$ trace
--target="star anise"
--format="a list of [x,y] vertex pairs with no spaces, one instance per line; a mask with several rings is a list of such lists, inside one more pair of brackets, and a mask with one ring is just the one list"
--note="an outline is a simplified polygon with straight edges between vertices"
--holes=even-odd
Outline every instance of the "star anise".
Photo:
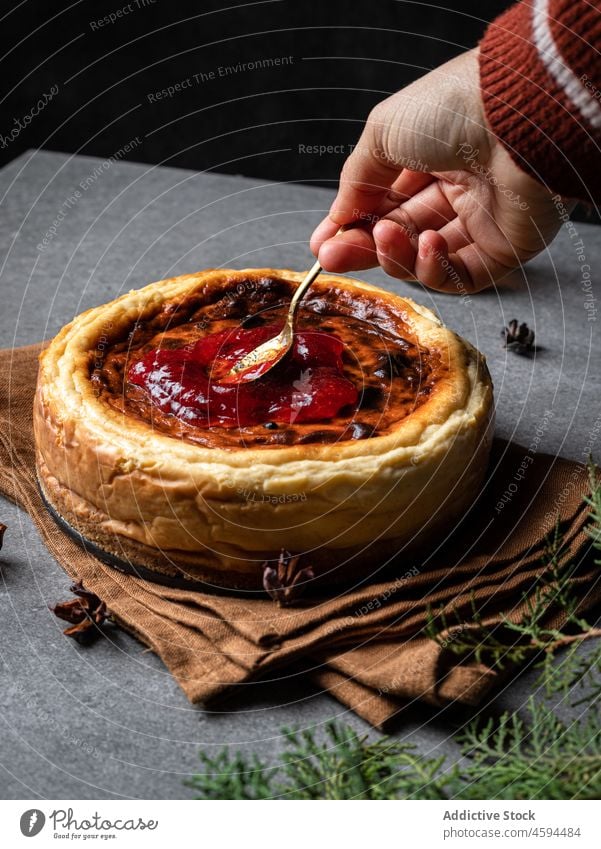
[[289,606],[301,595],[307,583],[314,578],[314,570],[309,566],[299,568],[300,555],[294,555],[282,548],[278,561],[274,565],[274,561],[266,561],[263,565],[263,586],[270,597],[282,606]]
[[516,319],[512,319],[504,329],[501,334],[504,338],[506,348],[519,354],[526,354],[535,350],[534,340],[535,336],[534,331],[530,329],[526,323],[519,323]]
[[0,523],[0,550],[2,547],[4,534],[7,529],[7,526],[2,523]]
[[77,596],[67,601],[59,603],[53,606],[49,605],[49,609],[59,618],[73,624],[62,633],[84,644],[89,643],[99,635],[100,628],[110,615],[105,603],[95,594],[85,589],[82,583],[74,583],[69,590]]

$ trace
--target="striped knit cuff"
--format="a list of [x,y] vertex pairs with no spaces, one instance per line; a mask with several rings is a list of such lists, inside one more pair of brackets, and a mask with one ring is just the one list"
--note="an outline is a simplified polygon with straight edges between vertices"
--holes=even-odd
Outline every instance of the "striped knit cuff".
[[480,45],[480,80],[486,116],[492,130],[503,143],[516,163],[526,172],[555,192],[587,201],[601,201],[601,13],[598,2],[582,0],[525,0],[510,9],[490,25]]

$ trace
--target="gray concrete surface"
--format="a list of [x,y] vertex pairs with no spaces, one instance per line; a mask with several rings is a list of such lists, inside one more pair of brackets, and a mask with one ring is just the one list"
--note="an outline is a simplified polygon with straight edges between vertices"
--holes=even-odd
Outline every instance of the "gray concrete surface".
[[[284,725],[318,726],[330,718],[344,719],[367,732],[367,727],[332,698],[296,679],[247,687],[217,714],[190,705],[159,660],[129,636],[117,631],[88,650],[63,637],[60,625],[46,605],[67,596],[69,581],[41,543],[27,515],[0,499],[0,519],[10,526],[0,558],[0,798],[185,798],[192,794],[181,782],[196,769],[198,749],[215,751],[227,744],[274,757],[282,745],[279,729]],[[305,241],[333,198],[330,190],[131,164],[31,151],[0,171],[0,344],[5,347],[50,337],[78,312],[159,278],[212,266],[267,266],[303,269],[312,261]],[[379,269],[360,274],[365,279],[414,297],[438,310],[445,321],[486,353],[496,386],[498,434],[530,445],[548,409],[543,449],[580,460],[592,450],[601,457],[601,349],[598,270],[601,266],[601,229],[578,223],[576,234],[564,228],[550,250],[498,288],[468,299],[436,295],[414,284],[390,281]],[[394,733],[426,752],[457,752],[450,736],[457,718],[436,715],[420,708],[408,712]],[[500,330],[514,316],[534,327],[540,348],[532,359],[506,353],[501,344]],[[533,676],[528,674],[512,682],[497,699],[498,706],[519,707],[533,690]]]

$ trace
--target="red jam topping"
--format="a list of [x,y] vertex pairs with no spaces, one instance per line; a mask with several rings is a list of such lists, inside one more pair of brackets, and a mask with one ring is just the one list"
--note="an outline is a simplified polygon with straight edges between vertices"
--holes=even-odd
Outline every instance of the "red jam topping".
[[307,331],[296,334],[293,349],[279,364],[258,380],[236,385],[221,383],[210,376],[213,368],[221,374],[262,343],[278,334],[279,327],[268,325],[249,329],[239,328],[226,330],[206,336],[192,345],[174,349],[158,349],[149,352],[129,368],[128,381],[147,391],[153,405],[189,424],[200,426],[234,428],[273,422],[288,424],[332,419],[344,407],[357,404],[358,390],[344,375],[342,360],[343,343],[333,335],[317,331]]

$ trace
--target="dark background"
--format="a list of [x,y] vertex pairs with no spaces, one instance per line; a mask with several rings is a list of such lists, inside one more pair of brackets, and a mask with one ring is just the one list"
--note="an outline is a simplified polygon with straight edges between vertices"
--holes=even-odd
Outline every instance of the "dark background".
[[[32,147],[202,170],[215,170],[277,180],[314,181],[331,186],[372,105],[427,71],[477,43],[489,21],[510,4],[494,0],[429,3],[406,0],[274,0],[241,4],[233,0],[193,3],[164,0],[100,3],[83,0],[70,4],[26,0],[12,9],[6,5],[0,25],[2,97],[0,165]],[[289,64],[219,75],[219,67],[290,56]],[[59,91],[23,130],[16,125],[54,85]],[[191,81],[176,95],[153,100],[157,91],[185,80]],[[335,145],[339,150],[323,154],[299,152],[299,145]],[[216,78],[197,83],[193,75],[212,72]],[[122,10],[115,23],[100,23],[103,17]]]

